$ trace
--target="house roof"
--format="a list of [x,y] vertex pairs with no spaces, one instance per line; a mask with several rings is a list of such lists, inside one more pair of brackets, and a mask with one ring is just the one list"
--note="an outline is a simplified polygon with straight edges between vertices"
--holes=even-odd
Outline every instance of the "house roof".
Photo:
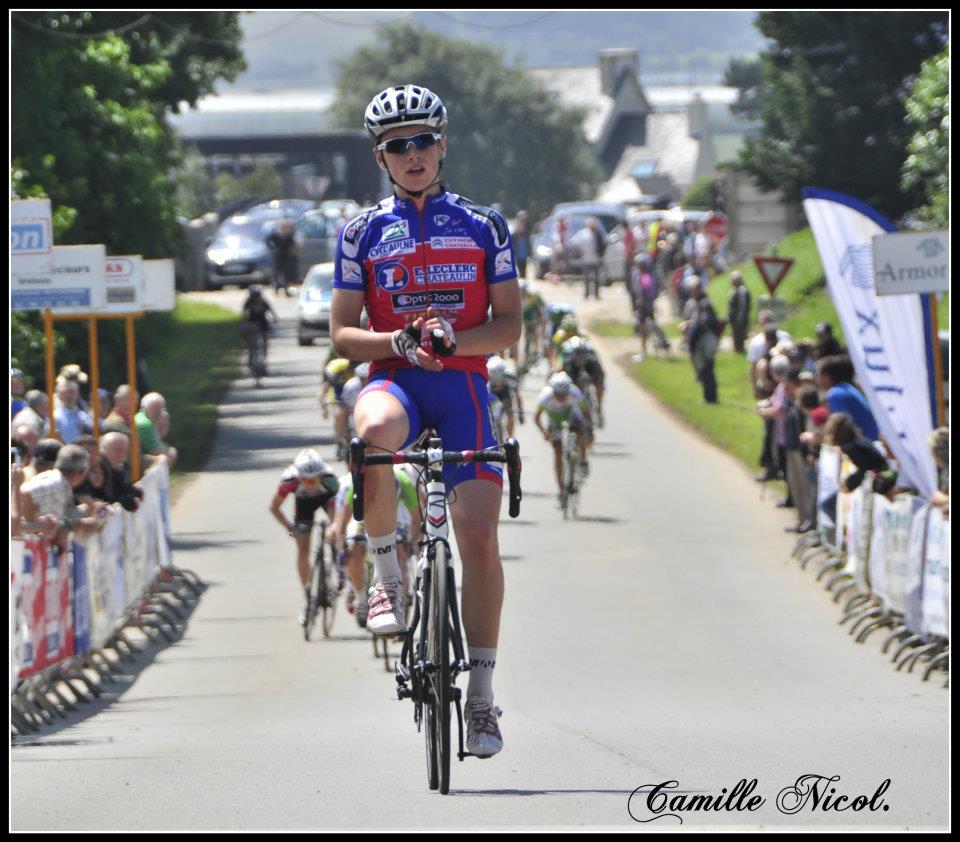
[[333,92],[320,92],[310,89],[289,89],[272,91],[242,91],[204,97],[199,101],[196,110],[186,109],[180,114],[170,114],[169,122],[187,139],[199,139],[213,137],[247,137],[311,135],[330,133],[335,127],[327,110],[334,100]]
[[668,175],[674,183],[683,188],[690,185],[694,179],[700,147],[699,141],[689,136],[686,112],[668,112],[648,114],[646,142],[643,146],[627,146],[611,178],[600,187],[597,196],[598,201],[625,201],[639,198],[643,192],[634,175],[635,171],[640,176]]

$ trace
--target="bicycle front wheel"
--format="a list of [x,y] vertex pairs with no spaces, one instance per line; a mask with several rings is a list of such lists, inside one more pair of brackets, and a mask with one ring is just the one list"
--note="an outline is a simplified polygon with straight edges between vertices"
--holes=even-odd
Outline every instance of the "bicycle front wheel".
[[319,551],[312,564],[308,583],[309,595],[305,612],[305,623],[303,628],[304,640],[309,642],[311,634],[321,602],[323,584],[323,564]]
[[435,545],[435,560],[432,571],[427,636],[427,653],[432,665],[430,681],[432,713],[428,733],[437,764],[439,791],[443,794],[449,793],[450,771],[450,727],[452,696],[449,627],[449,611],[447,581],[447,547],[442,541]]
[[324,540],[322,547],[322,565],[324,573],[322,580],[322,598],[317,600],[321,610],[322,630],[324,638],[329,638],[332,631],[335,615],[338,591],[336,566],[334,558],[334,548]]

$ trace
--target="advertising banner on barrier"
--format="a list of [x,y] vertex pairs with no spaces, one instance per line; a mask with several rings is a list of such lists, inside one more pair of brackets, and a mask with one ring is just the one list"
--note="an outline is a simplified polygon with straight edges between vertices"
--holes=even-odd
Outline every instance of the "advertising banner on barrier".
[[148,552],[148,533],[145,510],[151,508],[145,491],[145,499],[136,513],[123,512],[123,569],[126,610],[135,607],[143,593],[151,582],[150,566]]
[[[114,504],[102,530],[88,542],[86,559],[88,584],[92,591],[90,626],[90,644],[93,649],[102,648],[113,632],[116,623],[122,615],[124,610],[122,573],[123,531],[119,504]],[[118,592],[118,568],[120,572]]]
[[904,622],[911,631],[920,632],[922,621],[922,595],[923,561],[925,549],[927,527],[931,506],[926,504],[916,511],[911,521],[907,553],[908,558],[907,567],[906,599],[904,614]]
[[908,546],[912,519],[915,510],[919,504],[918,498],[899,494],[885,509],[883,532],[886,591],[885,607],[901,614],[905,613],[909,570]]
[[74,636],[74,648],[75,654],[82,654],[90,650],[91,632],[91,603],[87,575],[87,547],[72,541],[70,546],[72,561]]
[[828,283],[830,295],[840,321],[857,378],[882,435],[894,453],[903,477],[902,485],[916,487],[925,498],[936,489],[936,469],[927,442],[936,414],[936,380],[930,365],[931,336],[920,295],[877,296],[874,285],[873,237],[895,229],[887,219],[859,200],[832,191],[803,188],[803,207],[815,238]]
[[949,636],[949,566],[950,534],[949,523],[944,520],[942,512],[938,507],[931,507],[927,530],[926,549],[922,583],[922,606],[921,633],[930,635]]
[[26,544],[24,555],[24,571],[29,567],[32,580],[24,604],[26,628],[26,634],[30,643],[21,664],[20,678],[28,677],[73,654],[73,636],[71,602],[71,587],[68,555],[61,557],[58,551],[46,548],[40,541],[31,541]]
[[21,639],[22,619],[21,604],[22,594],[24,543],[20,540],[10,540],[10,641],[11,679],[11,693],[15,688],[18,682],[21,659],[22,637]]
[[846,528],[846,540],[845,547],[847,555],[847,560],[844,570],[852,575],[859,585],[864,579],[865,559],[857,555],[861,542],[861,537],[864,496],[864,490],[862,485],[853,492],[845,495],[847,505],[845,510]]
[[827,532],[835,527],[835,522],[820,507],[825,501],[838,492],[841,460],[841,450],[829,445],[822,445],[817,465],[818,474],[817,497],[817,521]]
[[874,494],[872,504],[867,568],[871,592],[885,604],[887,595],[886,560],[886,535],[885,528],[888,512],[891,506],[890,502],[884,497]]

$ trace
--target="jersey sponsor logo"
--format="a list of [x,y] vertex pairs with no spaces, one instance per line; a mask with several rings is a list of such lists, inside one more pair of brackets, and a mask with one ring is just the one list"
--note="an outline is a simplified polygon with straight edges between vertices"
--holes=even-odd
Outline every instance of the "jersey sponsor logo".
[[510,271],[513,265],[512,256],[512,250],[508,248],[501,251],[495,256],[494,267],[495,274],[499,275]]
[[377,284],[383,289],[388,292],[394,292],[403,289],[409,281],[409,272],[400,260],[393,260],[380,265],[376,267],[376,272]]
[[480,249],[481,247],[475,240],[469,237],[452,237],[445,236],[441,237],[432,237],[430,240],[430,246],[434,249]]
[[351,222],[347,226],[344,231],[343,240],[352,244],[356,242],[358,236],[364,229],[368,220],[373,211],[369,210],[362,213]]
[[465,305],[465,290],[461,288],[438,291],[407,293],[393,293],[392,298],[394,312],[414,312],[426,310],[427,307],[432,306],[439,309],[463,309]]
[[456,204],[486,221],[493,229],[495,233],[495,243],[498,248],[506,246],[509,241],[509,234],[507,226],[502,216],[492,209],[484,206],[478,205],[462,197],[456,200]]
[[354,261],[345,259],[341,259],[341,279],[343,283],[359,285],[363,285],[363,278],[360,265]]
[[409,237],[409,223],[405,220],[401,220],[391,224],[385,228],[379,242],[384,243],[404,239]]
[[408,238],[402,240],[390,242],[382,242],[369,250],[368,254],[369,258],[374,259],[391,256],[397,254],[409,254],[415,252],[416,248],[416,241],[412,238]]
[[414,273],[415,283],[419,285],[429,284],[473,282],[477,280],[478,274],[477,264],[467,263],[450,263],[448,264],[432,264],[428,266],[428,273],[425,280],[423,270],[421,266],[414,267]]
[[433,218],[435,224],[441,227],[445,226],[450,219],[450,217],[446,215],[435,215]]

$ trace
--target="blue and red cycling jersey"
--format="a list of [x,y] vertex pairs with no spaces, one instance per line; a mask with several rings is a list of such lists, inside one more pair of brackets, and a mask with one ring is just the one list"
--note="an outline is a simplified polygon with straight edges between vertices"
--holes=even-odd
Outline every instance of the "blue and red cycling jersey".
[[[391,195],[344,226],[339,238],[333,288],[363,292],[372,331],[389,332],[402,328],[424,314],[429,306],[449,321],[456,332],[473,328],[488,321],[489,285],[517,278],[513,247],[507,224],[500,214],[444,189],[437,195],[428,198],[421,213],[411,201]],[[445,369],[480,373],[486,378],[486,357],[479,355],[444,357]],[[405,357],[373,362],[371,372],[412,367]]]

